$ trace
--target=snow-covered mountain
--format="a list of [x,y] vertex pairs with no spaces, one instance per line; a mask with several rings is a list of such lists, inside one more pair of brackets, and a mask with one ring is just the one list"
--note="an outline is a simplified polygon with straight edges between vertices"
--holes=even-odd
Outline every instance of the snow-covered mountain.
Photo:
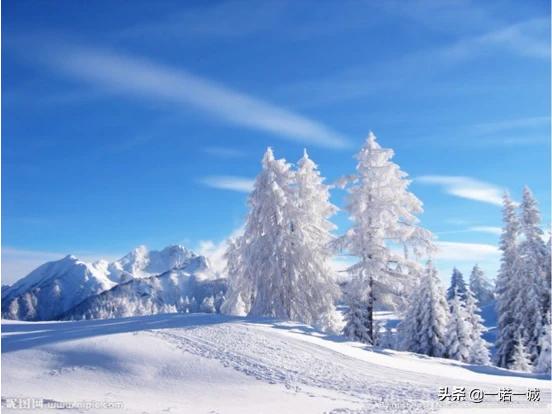
[[169,246],[160,251],[150,251],[143,245],[136,248],[122,258],[111,263],[107,266],[107,270],[111,279],[118,282],[122,282],[134,278],[147,277],[160,274],[174,268],[178,268],[184,265],[194,258],[198,257],[196,254],[182,246],[178,245]]
[[92,264],[81,261],[73,256],[69,255],[61,260],[45,263],[7,289],[2,298],[2,317],[11,319],[34,320],[46,320],[51,319],[73,307],[86,298],[112,288],[116,283],[110,279],[103,262],[99,262]]
[[2,317],[10,319],[35,320],[45,320],[54,319],[65,313],[88,298],[108,290],[121,283],[126,283],[135,279],[146,278],[164,273],[172,269],[182,269],[188,275],[193,274],[198,278],[213,278],[207,259],[194,253],[182,246],[174,245],[159,251],[150,251],[144,246],[140,246],[120,259],[110,263],[104,260],[88,263],[70,255],[60,260],[43,264],[13,285],[2,289]]
[[208,263],[203,256],[194,256],[178,268],[166,272],[159,275],[142,278],[136,278],[121,283],[109,290],[89,298],[70,310],[61,317],[65,319],[102,319],[118,317],[148,315],[179,312],[183,313],[194,312],[218,312],[227,289],[226,279],[206,279],[197,275],[208,270]]

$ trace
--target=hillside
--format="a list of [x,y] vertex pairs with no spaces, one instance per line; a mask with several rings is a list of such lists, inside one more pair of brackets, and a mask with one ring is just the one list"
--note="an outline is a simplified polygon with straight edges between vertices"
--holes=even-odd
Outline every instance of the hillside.
[[[266,320],[255,320],[211,314],[166,314],[120,319],[67,322],[32,322],[4,321],[2,328],[2,400],[4,406],[13,397],[30,397],[65,403],[86,400],[121,402],[125,405],[116,412],[129,413],[304,413],[391,413],[466,412],[466,406],[459,404],[447,406],[436,402],[439,386],[465,386],[469,389],[479,387],[488,392],[497,392],[502,387],[510,387],[519,392],[535,387],[540,388],[542,401],[550,401],[550,382],[533,374],[518,373],[497,368],[466,365],[455,361],[432,358],[388,350],[371,351],[361,344],[348,342],[341,337],[325,336],[304,325]],[[543,404],[532,403],[518,410],[507,411],[502,404],[500,412],[536,413],[548,411]],[[485,404],[465,403],[470,410]],[[78,410],[65,409],[58,412],[72,413]],[[18,412],[4,407],[5,412]]]

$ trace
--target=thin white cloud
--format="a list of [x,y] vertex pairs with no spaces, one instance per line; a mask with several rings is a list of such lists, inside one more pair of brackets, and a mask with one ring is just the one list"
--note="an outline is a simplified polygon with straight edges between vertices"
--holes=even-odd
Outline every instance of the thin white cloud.
[[502,196],[504,190],[497,186],[473,178],[461,176],[426,175],[416,178],[415,181],[424,184],[437,185],[442,186],[446,193],[463,198],[478,201],[495,205],[502,205]]
[[529,117],[506,120],[491,122],[487,122],[473,125],[472,129],[476,132],[481,133],[493,133],[507,131],[515,129],[525,128],[545,127],[550,126],[550,116],[536,116],[534,117]]
[[255,180],[244,177],[230,176],[208,176],[201,179],[200,178],[200,182],[210,187],[220,189],[229,190],[248,193],[252,191]]
[[497,246],[488,244],[441,241],[437,241],[436,244],[438,250],[435,255],[437,259],[442,260],[467,261],[470,262],[491,261],[499,258],[500,253]]
[[331,148],[341,148],[349,146],[346,138],[323,124],[269,103],[218,84],[208,79],[194,75],[182,69],[176,69],[133,57],[90,49],[65,47],[58,52],[48,55],[48,63],[76,78],[95,84],[110,90],[123,92],[151,99],[189,106],[207,113],[229,123],[273,134],[288,140]]
[[442,50],[442,56],[454,59],[465,59],[473,57],[491,48],[498,48],[525,57],[530,57],[544,59],[550,59],[549,22],[548,18],[537,18],[523,21],[494,30],[481,35],[466,39],[459,42]]
[[500,235],[502,233],[502,229],[500,227],[494,226],[473,226],[468,229],[468,231],[480,232],[496,235]]

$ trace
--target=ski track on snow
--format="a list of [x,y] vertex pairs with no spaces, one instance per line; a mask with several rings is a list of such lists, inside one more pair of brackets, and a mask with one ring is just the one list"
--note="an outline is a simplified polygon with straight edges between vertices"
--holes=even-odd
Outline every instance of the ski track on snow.
[[404,412],[417,413],[426,413],[431,411],[430,406],[435,401],[436,387],[434,380],[430,385],[397,380],[396,376],[385,374],[370,363],[352,358],[334,351],[314,346],[297,339],[276,336],[248,326],[233,324],[231,325],[204,326],[168,331],[150,331],[155,335],[160,336],[182,350],[203,357],[217,360],[224,365],[260,380],[273,384],[283,384],[286,388],[299,392],[304,392],[313,397],[323,397],[335,400],[337,394],[340,400],[358,403],[365,407],[359,411],[347,409],[334,410],[335,413],[371,412],[376,406],[379,413],[389,412],[398,413],[403,412],[395,403],[400,400],[404,406]]

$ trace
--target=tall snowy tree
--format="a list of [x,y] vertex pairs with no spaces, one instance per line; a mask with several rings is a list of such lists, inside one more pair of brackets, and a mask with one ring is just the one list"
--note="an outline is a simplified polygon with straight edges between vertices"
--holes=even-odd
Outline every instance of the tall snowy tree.
[[[392,150],[381,148],[374,134],[370,133],[364,145],[356,157],[358,161],[352,186],[349,190],[347,210],[354,225],[339,239],[336,246],[359,258],[359,261],[348,269],[353,278],[349,286],[347,298],[350,308],[345,332],[360,332],[356,339],[373,344],[373,313],[375,299],[384,304],[394,305],[411,281],[407,276],[415,263],[409,260],[408,253],[413,252],[416,256],[431,249],[431,233],[419,227],[416,215],[422,212],[422,203],[408,189],[409,181],[406,174],[391,159],[394,154]],[[391,249],[391,245],[401,245],[404,249],[404,255],[394,253]]]
[[543,232],[540,226],[540,215],[536,201],[528,187],[524,187],[521,208],[521,233],[523,238],[519,246],[519,283],[517,302],[517,307],[525,332],[522,332],[527,350],[530,356],[531,362],[535,363],[539,353],[538,344],[544,316],[550,302],[550,289],[546,280],[546,267],[545,262],[547,255],[545,244],[542,238]]
[[469,287],[475,296],[480,306],[483,306],[491,302],[494,298],[493,287],[489,281],[485,277],[483,270],[476,264],[473,268],[470,275],[469,283]]
[[330,197],[329,186],[325,184],[316,164],[309,157],[305,149],[303,157],[299,161],[295,177],[296,193],[295,198],[296,216],[293,222],[293,231],[296,241],[296,249],[294,263],[297,280],[294,288],[298,289],[295,300],[296,306],[295,312],[300,321],[331,331],[337,329],[337,317],[334,304],[340,293],[329,262],[332,254],[329,243],[334,239],[331,233],[337,227],[328,220],[338,211],[337,207],[330,203]]
[[466,310],[463,303],[459,292],[457,292],[449,302],[450,308],[450,317],[447,326],[446,341],[445,343],[447,355],[449,358],[458,360],[464,362],[470,362],[472,346],[471,328]]
[[496,350],[495,361],[497,365],[508,369],[514,361],[513,356],[515,350],[516,338],[519,328],[519,317],[514,306],[519,288],[517,267],[519,263],[517,241],[519,234],[520,226],[516,214],[515,205],[509,196],[506,193],[503,198],[503,228],[500,240],[499,247],[502,253],[500,269],[497,277],[495,290],[497,303],[498,329],[498,334],[495,346]]
[[464,279],[463,274],[455,267],[452,272],[451,281],[450,285],[447,291],[447,300],[451,300],[457,293],[463,301],[464,299],[465,301],[467,288]]
[[539,340],[539,344],[540,352],[536,364],[535,371],[541,373],[545,373],[550,374],[552,361],[551,360],[552,356],[551,351],[551,326],[550,311],[548,311],[546,315],[544,320],[543,327]]
[[487,331],[483,324],[483,320],[480,314],[480,309],[478,306],[477,300],[473,292],[469,288],[466,293],[466,299],[465,306],[467,321],[469,325],[469,331],[471,344],[469,362],[482,365],[488,365],[490,362],[490,357],[489,350],[490,344],[482,338],[483,333]]
[[236,313],[240,307],[250,315],[272,317],[295,320],[329,329],[333,320],[334,302],[340,292],[333,280],[329,264],[330,251],[328,247],[333,226],[328,219],[337,210],[329,201],[329,191],[317,169],[306,153],[300,161],[298,171],[294,173],[288,163],[274,158],[272,150],[268,149],[263,158],[262,168],[249,199],[250,210],[243,235],[231,243],[226,254],[228,263],[227,268],[230,280],[230,288],[223,312]]
[[446,330],[448,319],[448,307],[444,292],[440,284],[436,269],[432,265],[431,261],[427,261],[425,272],[418,287],[412,296],[411,301],[405,313],[405,317],[398,328],[401,345],[401,349],[431,356],[442,357],[446,354],[445,342]]

